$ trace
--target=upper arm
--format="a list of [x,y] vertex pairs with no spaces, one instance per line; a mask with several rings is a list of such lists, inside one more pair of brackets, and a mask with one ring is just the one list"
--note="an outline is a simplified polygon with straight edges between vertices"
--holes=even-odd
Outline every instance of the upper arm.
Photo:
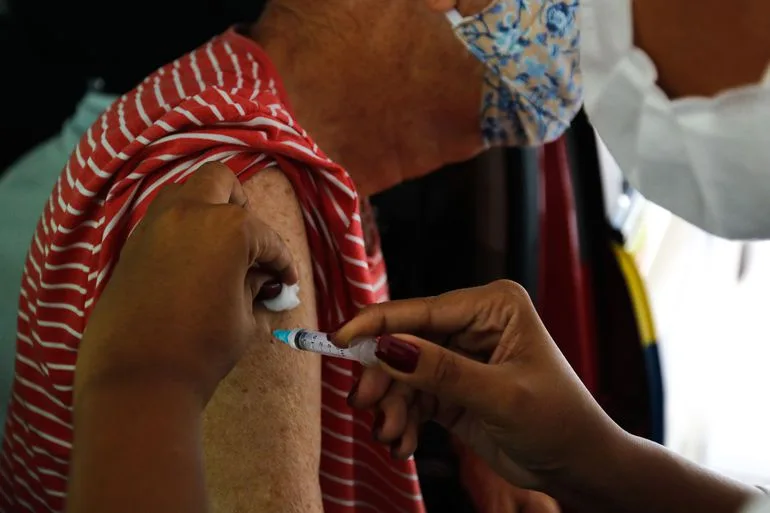
[[660,87],[672,98],[691,96],[712,96],[722,91],[740,86],[759,83],[770,61],[770,32],[767,28],[767,22],[770,18],[770,3],[766,0],[735,0],[731,3],[720,0],[701,0],[694,2],[663,0],[633,0],[635,44],[649,54],[658,69]]
[[[285,346],[273,343],[269,333],[265,333],[264,338],[256,341],[249,352],[219,388],[206,409],[204,423],[204,439],[208,486],[214,511],[269,511],[279,513],[286,511],[321,512],[321,500],[318,482],[318,469],[320,454],[320,358],[316,355],[294,351]],[[277,314],[261,311],[255,315],[266,315],[271,329],[305,327],[314,328],[317,323],[311,261],[301,212],[290,183],[280,171],[270,169],[261,172],[244,184],[251,206],[263,221],[283,237],[296,262],[300,277],[300,306],[293,310]]]

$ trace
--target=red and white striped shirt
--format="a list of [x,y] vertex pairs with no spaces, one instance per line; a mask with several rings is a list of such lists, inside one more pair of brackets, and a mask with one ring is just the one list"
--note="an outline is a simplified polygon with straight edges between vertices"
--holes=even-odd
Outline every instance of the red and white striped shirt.
[[[367,257],[356,189],[348,174],[325,156],[292,118],[279,79],[265,54],[253,42],[232,30],[156,72],[119,100],[84,135],[58,181],[37,227],[25,268],[18,319],[16,375],[0,461],[0,511],[63,512],[72,440],[72,390],[79,341],[94,303],[106,283],[123,245],[162,184],[182,182],[208,161],[224,161],[243,182],[265,168],[278,167],[290,178],[302,209],[312,256],[320,328],[329,330],[363,306],[387,297],[386,278],[380,253]],[[386,448],[372,441],[370,415],[348,408],[345,398],[359,369],[349,362],[326,359],[322,370],[322,455],[319,475],[326,512],[349,512],[360,509],[412,513],[424,511],[413,461],[392,461]]]

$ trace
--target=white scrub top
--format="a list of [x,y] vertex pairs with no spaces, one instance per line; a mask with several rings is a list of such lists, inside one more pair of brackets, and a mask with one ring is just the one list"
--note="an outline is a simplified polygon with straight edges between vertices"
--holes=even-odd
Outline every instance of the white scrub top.
[[633,17],[632,0],[581,0],[581,67],[583,76],[585,109],[593,125],[630,183],[646,197],[682,218],[714,234],[733,239],[770,238],[770,133],[766,128],[770,116],[770,75],[762,82],[732,89],[710,98],[687,97],[671,100],[657,85],[657,68],[647,53],[633,46]]

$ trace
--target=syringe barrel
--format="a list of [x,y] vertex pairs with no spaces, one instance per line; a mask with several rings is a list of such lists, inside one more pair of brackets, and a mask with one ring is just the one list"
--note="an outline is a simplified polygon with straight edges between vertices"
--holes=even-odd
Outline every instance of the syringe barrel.
[[289,343],[295,348],[301,350],[308,351],[333,357],[357,361],[366,366],[370,366],[377,363],[377,359],[375,355],[376,347],[376,341],[372,338],[363,338],[353,342],[349,348],[341,348],[334,345],[329,339],[327,334],[308,330],[299,329],[291,332]]

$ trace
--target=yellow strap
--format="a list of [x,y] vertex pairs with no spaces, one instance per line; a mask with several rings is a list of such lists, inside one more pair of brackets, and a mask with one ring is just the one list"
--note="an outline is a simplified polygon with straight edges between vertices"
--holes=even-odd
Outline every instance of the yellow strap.
[[652,315],[644,282],[639,272],[633,257],[621,246],[616,243],[612,243],[612,249],[615,254],[628,287],[643,347],[646,348],[656,343],[657,339]]

